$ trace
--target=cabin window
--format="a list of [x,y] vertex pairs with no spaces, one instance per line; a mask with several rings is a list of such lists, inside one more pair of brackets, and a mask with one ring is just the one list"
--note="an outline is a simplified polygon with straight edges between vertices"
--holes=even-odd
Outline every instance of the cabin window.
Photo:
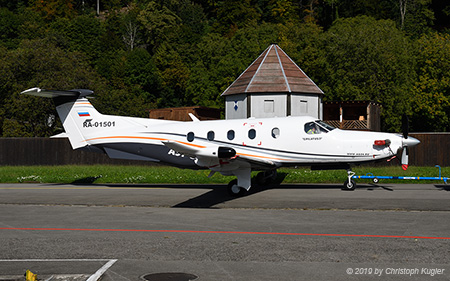
[[250,139],[254,139],[256,136],[256,130],[254,129],[250,129],[248,132],[248,136]]
[[230,130],[227,132],[227,136],[228,140],[233,140],[235,138],[235,134],[234,130]]
[[195,136],[193,132],[189,132],[187,135],[187,139],[190,143],[191,142],[195,139]]
[[215,137],[215,135],[214,131],[209,131],[207,134],[207,138],[209,141],[213,141]]
[[280,129],[278,128],[273,128],[271,134],[273,138],[278,138],[280,135]]

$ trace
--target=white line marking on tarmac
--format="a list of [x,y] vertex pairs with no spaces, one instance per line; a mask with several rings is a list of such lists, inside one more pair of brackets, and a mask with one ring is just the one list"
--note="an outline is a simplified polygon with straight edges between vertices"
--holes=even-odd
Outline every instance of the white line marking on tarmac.
[[0,262],[103,262],[107,261],[107,263],[105,264],[86,280],[87,281],[98,281],[107,270],[116,262],[117,262],[117,259],[22,259],[24,260],[16,259],[11,259],[9,260],[0,260]]
[[95,281],[99,280],[104,273],[118,260],[116,259],[112,259],[114,260],[110,260],[102,267],[95,273],[86,280],[87,281]]

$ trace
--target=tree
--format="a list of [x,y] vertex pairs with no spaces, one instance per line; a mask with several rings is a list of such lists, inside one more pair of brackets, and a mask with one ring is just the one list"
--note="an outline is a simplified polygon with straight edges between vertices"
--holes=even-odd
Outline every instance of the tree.
[[3,130],[2,134],[7,137],[20,136],[48,136],[58,132],[57,124],[50,122],[56,115],[55,109],[51,99],[44,99],[28,96],[18,95],[22,91],[34,87],[38,87],[50,89],[62,89],[85,88],[100,92],[104,90],[105,84],[89,65],[85,56],[77,52],[68,52],[59,48],[50,41],[45,39],[25,41],[15,50],[9,50],[0,63],[0,73],[5,74],[0,77],[0,84],[5,85],[0,88],[3,99],[2,107],[4,111]]
[[298,6],[290,0],[269,0],[267,6],[268,12],[268,16],[265,18],[272,23],[282,23],[284,24],[288,22],[294,22],[292,21],[298,22],[300,21],[299,16],[300,14],[298,10]]
[[18,43],[19,31],[19,27],[21,23],[21,18],[9,10],[5,8],[0,8],[0,44],[9,48],[14,48]]
[[191,71],[187,84],[186,91],[187,100],[192,101],[197,105],[201,105],[222,108],[224,107],[224,101],[220,95],[270,44],[278,40],[279,32],[279,26],[274,24],[262,24],[256,28],[251,26],[237,30],[232,38],[225,38],[217,33],[211,33],[203,37],[203,40],[196,45],[196,54],[190,67]]
[[64,18],[60,18],[51,25],[51,30],[58,38],[60,44],[72,51],[77,51],[82,52],[89,57],[92,61],[98,58],[103,50],[102,45],[102,41],[104,33],[100,20],[89,15],[80,15],[72,19]]
[[417,131],[450,131],[450,35],[446,34],[433,33],[421,36],[416,42],[415,55],[417,64],[416,69],[419,78],[414,82],[413,92],[413,129]]
[[323,82],[328,80],[326,69],[327,69],[326,50],[326,42],[322,28],[318,25],[314,23],[303,23],[299,24],[293,23],[288,23],[280,27],[279,44],[282,48],[313,81],[321,87],[324,86],[323,91],[327,92],[326,86]]
[[128,7],[127,12],[122,14],[121,21],[121,27],[120,32],[122,35],[122,39],[128,50],[132,50],[136,47],[140,46],[143,42],[144,38],[142,33],[143,27],[139,22],[137,17],[141,11],[138,6],[133,3]]
[[48,0],[44,1],[40,0],[31,0],[31,6],[34,10],[38,12],[47,20],[53,20],[59,17],[70,18],[74,16],[76,12],[74,8],[74,0]]
[[180,18],[164,4],[154,1],[150,1],[146,6],[140,13],[138,17],[139,22],[143,25],[146,31],[147,43],[155,50],[158,46],[172,38],[172,37],[176,37],[176,31],[179,26],[180,22]]
[[190,73],[189,69],[183,61],[181,55],[167,43],[165,43],[156,50],[154,57],[153,57],[158,70],[158,75],[161,80],[161,94],[157,100],[158,107],[167,107],[182,106],[188,102],[185,98],[185,91],[186,83],[189,77]]
[[430,8],[431,0],[395,0],[400,12],[400,28],[404,30],[413,35],[417,35],[428,31],[433,23],[434,18],[434,12]]
[[217,9],[217,20],[213,26],[214,26],[219,33],[224,34],[228,37],[232,37],[238,29],[250,26],[256,26],[261,17],[261,13],[260,12],[251,0],[229,0],[227,1],[219,1]]
[[124,74],[124,78],[126,85],[133,86],[135,85],[139,87],[144,91],[152,95],[152,99],[156,97],[160,86],[159,78],[157,74],[158,70],[151,56],[144,48],[138,48],[127,54],[126,61],[124,68],[125,72]]
[[411,43],[396,26],[392,20],[377,20],[364,16],[354,18],[340,19],[325,33],[327,65],[326,74],[327,80],[322,83],[329,90],[324,97],[328,100],[340,101],[351,100],[372,100],[383,104],[382,119],[382,126],[384,130],[393,131],[400,131],[401,115],[410,111],[410,100],[409,95],[415,75],[413,67],[414,62],[411,55]]

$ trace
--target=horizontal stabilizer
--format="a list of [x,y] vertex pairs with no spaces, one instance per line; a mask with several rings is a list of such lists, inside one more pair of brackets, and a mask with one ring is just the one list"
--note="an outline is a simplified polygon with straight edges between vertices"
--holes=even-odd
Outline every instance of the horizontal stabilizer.
[[49,137],[51,138],[67,138],[69,137],[67,133],[65,132],[55,135]]
[[76,98],[85,97],[93,94],[94,93],[92,90],[84,89],[61,90],[48,90],[37,88],[31,88],[20,93],[23,94],[31,95],[50,98],[63,97],[72,97]]

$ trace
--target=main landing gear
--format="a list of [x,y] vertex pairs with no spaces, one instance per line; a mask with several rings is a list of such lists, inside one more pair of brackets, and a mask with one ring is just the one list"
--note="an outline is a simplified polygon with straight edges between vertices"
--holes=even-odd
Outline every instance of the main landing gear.
[[[231,196],[236,197],[241,197],[247,195],[249,190],[251,186],[251,172],[247,171],[237,171],[233,173],[237,176],[237,178],[229,182],[228,187],[228,192]],[[270,170],[268,171],[263,171],[257,174],[255,180],[258,185],[266,185],[275,180],[277,176],[277,170]]]
[[346,181],[344,183],[342,190],[348,191],[352,191],[355,190],[356,186],[356,184],[354,180],[351,178],[356,174],[350,169],[347,170],[348,177]]
[[251,170],[250,166],[248,167],[242,167],[238,169],[232,171],[231,174],[226,174],[229,175],[233,175],[237,177],[237,179],[230,181],[228,185],[228,191],[231,196],[236,197],[240,197],[246,195],[251,186]]
[[245,196],[248,192],[248,190],[238,185],[238,181],[236,178],[228,183],[228,193],[233,197],[240,197]]

